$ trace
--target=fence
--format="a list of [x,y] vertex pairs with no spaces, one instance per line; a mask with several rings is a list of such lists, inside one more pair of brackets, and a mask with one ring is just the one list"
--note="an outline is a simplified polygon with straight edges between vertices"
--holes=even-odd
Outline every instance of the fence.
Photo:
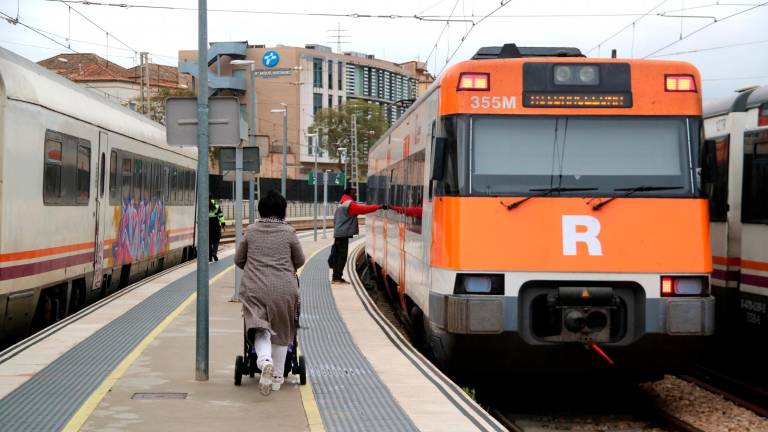
[[[289,201],[286,211],[286,219],[307,218],[313,218],[313,203],[309,202]],[[224,215],[225,219],[230,220],[235,220],[235,204],[233,200],[221,200],[220,204]],[[332,219],[338,204],[337,202],[329,202],[327,205],[327,217]],[[249,210],[249,202],[244,200],[242,218],[248,220]],[[323,212],[323,205],[320,201],[318,204],[318,218],[321,219]],[[255,201],[256,210],[258,208],[258,201]],[[258,219],[258,210],[255,211],[256,216]]]

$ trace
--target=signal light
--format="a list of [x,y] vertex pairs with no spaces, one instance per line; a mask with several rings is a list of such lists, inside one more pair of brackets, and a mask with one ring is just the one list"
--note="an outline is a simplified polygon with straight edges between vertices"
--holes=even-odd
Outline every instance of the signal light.
[[673,287],[674,283],[673,278],[665,276],[666,277],[662,277],[661,284],[661,294],[664,296],[668,296],[673,295]]
[[676,277],[668,276],[662,276],[661,281],[661,296],[699,296],[707,294],[705,286],[707,282],[706,277],[688,276],[689,277],[681,276]]
[[490,90],[490,73],[484,73],[464,72],[460,74],[457,90],[467,90],[486,91]]
[[768,103],[764,103],[766,104],[762,104],[759,108],[758,115],[758,126],[768,126]]
[[665,75],[665,90],[672,92],[697,92],[696,84],[693,75]]

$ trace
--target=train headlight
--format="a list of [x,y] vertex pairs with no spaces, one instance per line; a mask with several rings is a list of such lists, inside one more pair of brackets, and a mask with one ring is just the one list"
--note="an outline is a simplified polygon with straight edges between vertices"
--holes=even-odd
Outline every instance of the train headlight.
[[458,274],[454,291],[457,294],[490,294],[499,295],[504,294],[504,277],[500,274]]
[[700,296],[706,294],[706,278],[702,277],[681,277],[663,276],[661,279],[661,296]]
[[554,84],[559,85],[594,86],[599,85],[599,70],[597,65],[586,65],[573,64],[569,65],[556,65],[554,68]]

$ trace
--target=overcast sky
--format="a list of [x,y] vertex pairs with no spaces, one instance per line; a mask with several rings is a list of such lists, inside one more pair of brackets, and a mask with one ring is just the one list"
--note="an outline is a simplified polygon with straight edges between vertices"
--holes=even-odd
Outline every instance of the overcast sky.
[[[669,44],[675,44],[655,54],[674,54],[660,58],[690,61],[702,72],[705,99],[720,98],[738,88],[758,84],[768,84],[768,4],[724,20],[728,16],[761,4],[762,0],[734,0],[716,5],[714,0],[512,0],[489,18],[472,27],[484,16],[500,6],[499,0],[398,0],[380,1],[318,0],[262,2],[237,0],[209,0],[209,41],[247,41],[252,44],[303,46],[309,42],[335,46],[332,29],[343,28],[343,49],[375,54],[379,58],[400,62],[416,59],[428,60],[429,70],[438,74],[446,65],[469,58],[479,47],[514,42],[521,46],[576,46],[591,57],[608,57],[614,47],[620,56],[642,58]],[[113,7],[77,4],[70,5],[107,31],[111,37],[57,0],[0,0],[0,11],[47,34],[53,38],[79,52],[95,52],[127,67],[137,64],[133,50],[150,52],[153,62],[175,65],[178,50],[197,48],[197,11]],[[68,50],[22,26],[2,21],[0,25],[0,45],[36,62]],[[197,8],[196,0],[96,0],[103,3]],[[322,14],[404,16],[400,18],[377,18],[247,13],[243,11]],[[734,45],[740,46],[696,52],[680,52]],[[217,12],[212,9],[240,10],[236,12]],[[687,36],[710,23],[715,23],[692,35]],[[449,15],[455,22],[444,24]],[[413,19],[414,14],[426,19]]]

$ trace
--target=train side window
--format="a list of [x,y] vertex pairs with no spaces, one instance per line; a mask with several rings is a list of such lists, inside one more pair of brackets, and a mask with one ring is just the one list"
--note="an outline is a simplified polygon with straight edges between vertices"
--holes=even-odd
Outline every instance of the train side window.
[[163,165],[162,170],[163,170],[162,179],[162,198],[165,204],[170,204],[170,189],[169,185],[170,179],[170,169],[168,165]]
[[158,201],[162,198],[161,175],[161,166],[159,162],[153,162],[154,170],[154,188],[153,201]]
[[191,173],[191,192],[192,194],[190,204],[194,204],[196,200],[196,171],[192,170]]
[[142,183],[141,200],[147,204],[150,198],[151,184],[151,179],[152,177],[151,172],[152,164],[146,160],[142,160]]
[[100,158],[99,177],[99,195],[102,199],[104,196],[105,187],[106,167],[106,156],[103,151]]
[[119,188],[117,182],[117,166],[118,156],[116,151],[112,150],[110,153],[109,182],[109,195],[110,205],[117,205]]
[[45,144],[44,169],[43,194],[44,204],[54,203],[58,203],[61,197],[62,159],[62,153],[63,147],[61,142],[51,139],[46,139]]
[[143,162],[139,159],[134,159],[133,184],[133,200],[135,205],[138,206],[140,202],[141,198],[143,167]]
[[178,172],[177,167],[173,166],[171,170],[170,197],[169,204],[174,205],[176,204],[177,192],[177,188]]
[[714,222],[725,222],[727,217],[728,205],[728,174],[729,152],[729,136],[714,138],[716,151],[717,177],[713,179],[712,183],[706,185],[709,198],[709,208],[710,220]]
[[133,160],[129,158],[123,158],[122,163],[122,199],[124,204],[129,202],[132,197],[132,188],[133,166]]
[[742,196],[742,222],[754,224],[768,224],[768,132],[762,131],[752,131],[744,134],[744,154]]
[[[77,159],[76,163],[77,169],[77,189],[76,187],[77,194],[76,203],[81,204],[87,204],[89,200],[90,194],[91,151],[89,145],[80,144],[78,147]],[[85,141],[81,141],[82,143],[86,143]]]

